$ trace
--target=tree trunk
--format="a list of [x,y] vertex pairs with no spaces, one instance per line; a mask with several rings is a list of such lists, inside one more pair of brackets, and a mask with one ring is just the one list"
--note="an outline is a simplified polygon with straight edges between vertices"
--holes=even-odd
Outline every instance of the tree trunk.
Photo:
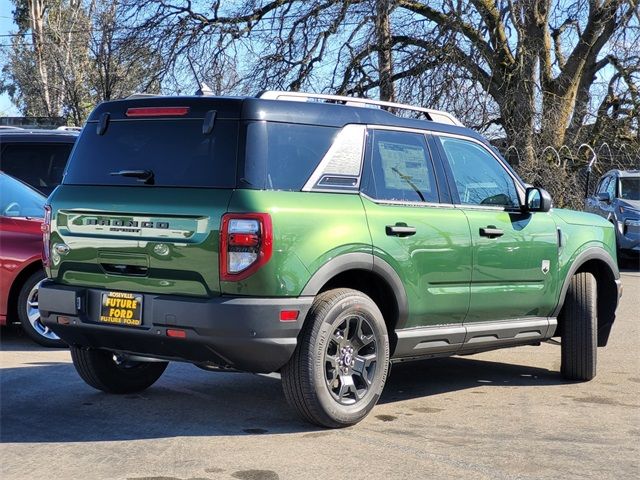
[[44,47],[44,12],[45,8],[44,4],[44,0],[28,0],[29,14],[29,20],[31,29],[33,46],[36,57],[35,62],[39,77],[39,81],[41,88],[42,101],[48,116],[54,116],[52,102],[49,91],[49,77],[47,67],[45,60]]
[[571,117],[575,110],[580,77],[576,77],[568,87],[565,92],[559,94],[553,89],[543,92],[542,107],[542,116],[540,138],[541,144],[553,146],[557,149],[561,147],[565,142],[566,133],[570,123]]
[[375,26],[378,48],[378,63],[380,86],[379,85],[380,95],[380,100],[394,102],[395,100],[395,91],[392,78],[393,70],[391,31],[389,17],[390,0],[377,0],[376,5],[376,17]]
[[499,95],[494,95],[494,99],[498,104],[509,147],[513,146],[518,151],[518,161],[523,165],[533,165],[535,158],[535,123],[536,101],[536,78],[537,62],[534,57],[524,59],[519,63],[503,70],[500,77],[503,81]]

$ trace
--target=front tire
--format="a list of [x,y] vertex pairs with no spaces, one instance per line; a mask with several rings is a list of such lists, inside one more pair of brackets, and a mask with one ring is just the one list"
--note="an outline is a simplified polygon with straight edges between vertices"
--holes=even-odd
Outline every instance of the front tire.
[[106,350],[86,349],[79,347],[71,346],[70,350],[73,364],[81,378],[89,385],[96,389],[109,393],[122,394],[138,392],[144,390],[154,384],[161,377],[169,362],[146,362],[132,361]]
[[562,332],[561,345],[561,374],[567,379],[585,381],[592,380],[596,376],[597,353],[597,287],[595,278],[591,273],[583,272],[573,275],[568,289],[561,319]]
[[333,289],[317,296],[306,318],[297,347],[291,359],[281,370],[283,389],[288,403],[306,420],[317,425],[330,428],[338,428],[353,425],[362,420],[376,404],[382,392],[387,376],[389,361],[389,340],[384,319],[377,305],[367,296],[359,291],[348,289]]
[[42,270],[38,270],[29,277],[22,286],[18,298],[17,311],[19,320],[25,333],[34,341],[42,346],[62,348],[68,346],[55,333],[42,323],[38,307],[38,292],[39,286],[46,276]]

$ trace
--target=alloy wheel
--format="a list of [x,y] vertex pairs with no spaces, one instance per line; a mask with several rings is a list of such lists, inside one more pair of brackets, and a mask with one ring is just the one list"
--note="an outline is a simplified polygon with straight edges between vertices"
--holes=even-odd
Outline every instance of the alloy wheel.
[[334,329],[326,348],[324,358],[326,385],[334,400],[344,405],[352,405],[365,397],[372,384],[377,366],[377,344],[372,326],[364,316],[357,314],[353,314],[338,321]]

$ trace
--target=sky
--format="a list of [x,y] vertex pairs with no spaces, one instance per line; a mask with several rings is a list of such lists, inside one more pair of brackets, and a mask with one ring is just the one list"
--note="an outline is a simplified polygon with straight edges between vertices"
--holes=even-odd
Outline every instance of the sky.
[[[12,11],[14,7],[11,0],[0,0],[0,45],[11,43],[11,37],[5,36],[15,32],[17,28],[13,21]],[[16,116],[20,115],[18,109],[14,106],[6,93],[0,96],[0,116],[7,115],[12,116]],[[611,67],[607,67],[599,72],[600,83],[606,84],[613,72]],[[6,62],[6,52],[0,51],[0,67]],[[192,87],[190,86],[184,91],[187,91]],[[166,92],[170,94],[175,92]]]
[[[13,21],[12,10],[13,12],[13,4],[8,0],[0,0],[0,35],[6,35],[16,31],[17,29]],[[0,116],[17,116],[20,114],[6,94],[2,94],[0,97]],[[10,43],[10,37],[0,37],[0,44]],[[0,65],[4,64],[6,53],[0,52]]]

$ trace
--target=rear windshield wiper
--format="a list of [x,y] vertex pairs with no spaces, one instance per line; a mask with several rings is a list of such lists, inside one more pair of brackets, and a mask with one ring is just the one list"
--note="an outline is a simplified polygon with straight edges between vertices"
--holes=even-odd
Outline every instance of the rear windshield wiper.
[[136,178],[140,182],[150,185],[154,185],[154,174],[152,170],[122,170],[115,172],[111,172],[110,175],[115,176],[121,176],[125,177]]

